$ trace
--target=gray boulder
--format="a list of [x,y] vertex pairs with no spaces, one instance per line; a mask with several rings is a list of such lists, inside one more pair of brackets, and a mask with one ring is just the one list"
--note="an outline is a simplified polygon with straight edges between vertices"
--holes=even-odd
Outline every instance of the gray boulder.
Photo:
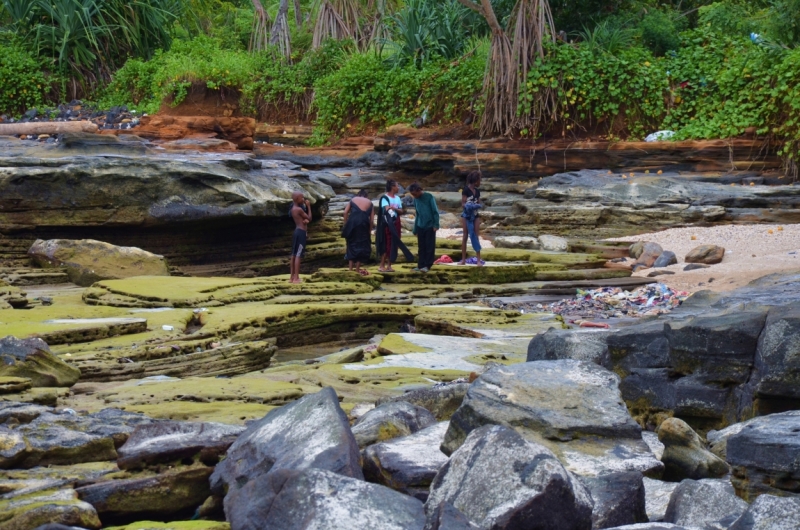
[[352,432],[360,448],[379,442],[403,436],[407,436],[436,423],[435,417],[427,410],[409,403],[401,401],[383,404],[371,410],[359,418],[353,426]]
[[442,421],[449,420],[452,415],[460,406],[469,387],[468,383],[455,383],[424,389],[413,390],[399,396],[382,400],[377,403],[379,405],[383,403],[392,402],[404,401],[425,409],[431,412],[435,417],[437,421]]
[[539,235],[540,250],[560,252],[566,252],[569,247],[568,241],[564,238],[551,235]]
[[54,408],[46,406],[29,403],[15,402],[7,401],[9,402],[0,402],[0,423],[5,423],[11,420],[23,424],[29,423],[35,419],[41,414],[45,412],[53,412]]
[[169,421],[163,421],[156,423],[141,425],[135,429],[124,445],[118,449],[118,466],[122,469],[136,469],[153,465],[180,461],[186,459],[198,460],[208,465],[214,465],[243,431],[245,427],[214,423],[204,423]]
[[658,257],[655,261],[653,265],[654,268],[661,268],[676,264],[678,263],[677,258],[674,252],[670,251],[663,251]]
[[528,347],[527,361],[571,359],[596,363],[607,368],[611,368],[611,361],[607,344],[608,336],[615,332],[607,330],[566,330],[551,328],[544,333],[536,335],[531,341]]
[[587,489],[563,467],[553,453],[543,446],[526,440],[511,428],[497,425],[487,425],[471,432],[464,443],[451,457],[434,479],[426,506],[426,512],[430,515],[444,502],[450,503],[480,528],[505,529],[585,529],[591,527],[592,501]]
[[452,418],[442,446],[444,453],[452,454],[463,442],[471,431],[483,425],[494,424],[512,427],[528,440],[545,445],[557,455],[566,468],[581,475],[590,476],[622,471],[636,471],[659,474],[663,467],[641,438],[641,428],[631,417],[620,396],[618,376],[596,364],[572,360],[533,362],[494,367],[483,374],[471,385],[462,405]]
[[759,338],[755,361],[755,371],[752,378],[755,383],[753,389],[757,395],[767,399],[778,395],[783,399],[800,399],[800,340],[800,302],[787,306],[770,309],[763,332]]
[[637,258],[636,263],[642,265],[647,268],[652,267],[663,252],[663,248],[659,244],[652,242],[646,242],[642,247],[642,251]]
[[412,435],[372,445],[366,448],[363,453],[365,478],[369,481],[381,484],[406,494],[415,496],[424,502],[427,498],[430,484],[443,465],[447,462],[448,458],[439,448],[449,423],[443,422],[419,431]]
[[741,517],[728,530],[796,530],[800,525],[800,498],[786,498],[765,494],[758,497]]
[[648,523],[642,523],[617,527],[609,530],[696,530],[682,526],[661,522],[650,522]]
[[538,250],[541,246],[539,241],[536,237],[522,236],[497,236],[493,242],[494,246],[498,248],[508,248],[523,249]]
[[608,334],[606,340],[608,350],[614,365],[615,372],[627,376],[635,369],[655,369],[666,368],[670,366],[670,353],[669,342],[664,332],[664,322],[657,321],[638,323],[634,326],[624,327]]
[[[363,479],[358,446],[353,436],[346,416],[340,407],[335,391],[329,387],[315,394],[310,394],[285,406],[272,410],[262,419],[253,423],[237,439],[227,452],[227,457],[216,467],[211,479],[212,490],[218,495],[228,492],[234,492],[263,475],[282,469],[300,470],[310,468],[323,469],[358,479]],[[226,498],[226,508],[237,510],[236,501]],[[233,498],[247,500],[246,496],[239,495]]]
[[[721,459],[727,461],[727,442],[730,437],[740,432],[748,422],[743,422],[737,423],[718,431],[716,430],[712,430],[707,433],[706,437],[710,451]],[[796,414],[800,415],[800,411],[799,410]]]
[[479,530],[478,526],[473,524],[468,518],[451,504],[447,502],[444,502],[431,510],[426,519],[424,530]]
[[714,479],[706,479],[698,481],[687,479],[680,483],[672,495],[664,518],[665,522],[669,522],[683,526],[699,528],[705,530],[727,530],[748,508],[747,503],[737,497],[729,481]]
[[258,476],[239,489],[234,490],[225,500],[226,517],[234,530],[260,530],[268,528],[287,530],[380,528],[390,530],[420,530],[426,525],[423,504],[418,500],[382,486],[366,482],[321,469],[292,470],[282,469]]
[[674,481],[689,479],[717,478],[727,475],[730,471],[727,463],[706,449],[700,438],[689,425],[677,418],[669,418],[663,422],[659,428],[658,435],[659,440],[665,447],[661,461],[665,464],[664,479]]
[[634,524],[648,521],[645,502],[645,490],[642,473],[637,472],[625,472],[603,475],[596,477],[586,477],[581,479],[588,489],[593,500],[592,529],[603,529],[618,526]]
[[649,520],[655,522],[663,520],[672,494],[677,487],[679,483],[671,482],[665,482],[644,477],[643,482],[645,489],[645,500],[646,512]]
[[759,495],[766,493],[779,496],[800,495],[800,413],[793,411],[754,418],[746,423],[739,432],[729,437],[727,441],[727,459],[732,468],[731,481],[739,496],[748,501],[753,501]]
[[11,336],[0,339],[0,377],[14,377],[29,378],[33,387],[69,387],[75,384],[80,376],[80,370],[67,364],[52,353],[46,343],[41,339],[36,338],[26,339],[18,339]]

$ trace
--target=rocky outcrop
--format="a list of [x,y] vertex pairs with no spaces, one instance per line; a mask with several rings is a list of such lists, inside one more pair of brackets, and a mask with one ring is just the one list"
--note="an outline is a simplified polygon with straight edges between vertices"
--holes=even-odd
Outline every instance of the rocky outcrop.
[[593,500],[592,523],[592,529],[601,529],[647,522],[645,486],[640,472],[624,472],[622,473],[613,473],[596,477],[584,477],[580,479],[587,487]]
[[732,466],[732,482],[739,496],[749,501],[764,493],[781,496],[800,496],[800,415],[796,411],[759,417],[745,423],[739,431],[728,438],[726,451],[728,463]]
[[619,379],[616,375],[592,363],[570,360],[528,362],[515,365],[494,367],[483,374],[471,385],[462,405],[452,417],[442,447],[443,452],[452,454],[473,430],[488,424],[504,425],[515,429],[527,439],[544,445],[554,452],[568,469],[581,475],[594,476],[616,471],[637,471],[659,475],[664,467],[654,456],[642,439],[641,429],[630,416],[621,399],[618,387]]
[[800,519],[800,498],[784,498],[766,494],[758,497],[741,517],[728,530],[790,530],[795,527]]
[[698,479],[723,477],[729,473],[729,467],[725,462],[707,450],[697,434],[682,420],[675,418],[671,418],[664,421],[659,428],[658,437],[665,447],[661,460],[665,465],[664,480],[679,481],[685,479]]
[[607,343],[608,336],[613,332],[605,330],[564,330],[552,328],[546,332],[538,335],[531,340],[528,348],[527,361],[571,359],[581,361],[592,362],[607,368],[611,368],[611,360]]
[[37,240],[29,250],[28,254],[36,265],[45,268],[64,268],[71,282],[81,286],[87,287],[100,280],[125,278],[136,276],[169,276],[169,269],[163,257],[134,247],[120,247],[99,241],[91,240]]
[[46,524],[61,524],[67,527],[76,527],[93,530],[101,528],[101,523],[95,510],[90,504],[79,500],[75,491],[71,489],[58,489],[54,490],[37,492],[24,497],[5,500],[0,499],[0,513],[3,517],[0,521],[0,527],[4,530],[30,530]]
[[[244,530],[260,530],[266,528],[278,528],[288,530],[300,530],[312,528],[380,528],[390,530],[401,530],[422,529],[425,523],[424,507],[420,501],[379,485],[369,483],[326,470],[309,468],[301,471],[285,469],[262,475],[230,494],[232,498],[230,505],[226,500],[226,513],[233,529]],[[246,498],[248,502],[243,502],[240,497]]]
[[443,422],[418,431],[411,435],[372,445],[366,448],[363,453],[365,478],[369,481],[379,483],[408,495],[412,495],[424,502],[428,496],[430,484],[443,465],[447,462],[448,457],[439,449],[449,422]]
[[327,470],[349,477],[363,479],[358,446],[351,432],[347,417],[341,409],[335,391],[331,388],[326,388],[315,394],[308,395],[290,404],[272,411],[241,434],[227,452],[227,456],[216,468],[210,480],[213,492],[218,495],[225,494],[225,512],[231,518],[255,501],[253,495],[260,497],[259,489],[251,485],[261,478],[279,470],[301,470],[312,468]]
[[587,489],[563,467],[553,453],[543,446],[526,440],[513,429],[497,425],[486,425],[471,432],[437,475],[431,487],[425,510],[430,514],[442,504],[450,503],[480,528],[511,529],[522,528],[534,521],[537,528],[582,529],[591,527],[592,501]]
[[407,392],[400,396],[384,400],[381,402],[404,401],[416,406],[421,407],[431,412],[438,421],[448,420],[456,410],[460,407],[464,397],[469,387],[467,383],[457,383],[446,385],[438,385],[432,388],[418,389]]
[[399,401],[381,405],[361,416],[353,425],[352,432],[360,448],[390,439],[409,435],[434,424],[436,420],[434,416],[424,408],[415,406],[407,402]]
[[239,149],[253,150],[256,123],[254,118],[217,116],[170,116],[160,114],[142,117],[140,123],[132,132],[140,137],[152,140],[171,141],[195,137],[216,138],[229,141]]
[[19,339],[10,336],[0,340],[0,377],[19,377],[28,379],[33,387],[68,387],[74,385],[80,377],[80,370],[66,363],[54,355],[44,341],[36,338],[28,339]]
[[707,479],[696,481],[687,479],[680,483],[671,496],[664,521],[687,527],[707,529],[726,529],[742,515],[748,508],[748,504],[736,496],[730,483],[726,480]]

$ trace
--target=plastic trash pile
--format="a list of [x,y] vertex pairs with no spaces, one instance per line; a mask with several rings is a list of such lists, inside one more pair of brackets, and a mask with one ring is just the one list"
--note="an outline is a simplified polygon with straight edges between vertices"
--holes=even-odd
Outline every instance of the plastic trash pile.
[[633,291],[628,291],[618,288],[601,288],[593,290],[578,290],[575,298],[567,299],[544,306],[540,308],[551,311],[556,314],[575,317],[609,319],[607,318],[638,317],[663,314],[676,308],[689,296],[688,292],[674,290],[662,283],[657,283],[644,286]]

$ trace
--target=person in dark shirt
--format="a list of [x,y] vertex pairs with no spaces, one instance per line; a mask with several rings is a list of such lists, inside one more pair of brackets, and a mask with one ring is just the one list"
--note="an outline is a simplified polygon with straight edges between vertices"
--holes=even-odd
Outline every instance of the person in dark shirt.
[[436,233],[439,228],[439,213],[435,199],[432,194],[423,191],[422,187],[416,182],[409,187],[409,191],[414,198],[416,214],[413,232],[417,237],[418,243],[418,267],[412,270],[419,272],[427,273],[433,265],[435,258]]
[[360,274],[365,276],[369,274],[366,270],[361,268],[361,264],[367,262],[371,256],[371,232],[373,228],[373,205],[369,198],[366,190],[360,190],[358,194],[349,202],[344,211],[344,224],[342,234],[347,243],[346,258],[349,262],[349,271],[354,270]]
[[290,214],[295,223],[296,227],[294,232],[292,244],[292,253],[290,259],[290,283],[301,283],[300,274],[300,269],[301,259],[304,255],[307,244],[307,225],[312,221],[312,215],[309,201],[305,199],[302,192],[297,191],[292,194],[293,205],[290,210]]
[[480,190],[481,176],[480,171],[473,171],[468,174],[466,181],[466,185],[462,192],[462,201],[463,213],[461,214],[463,235],[462,236],[462,258],[459,264],[463,265],[466,263],[467,245],[467,239],[469,238],[473,249],[476,253],[477,257],[477,265],[482,267],[481,253],[481,247],[479,238],[480,218],[477,211],[482,207]]

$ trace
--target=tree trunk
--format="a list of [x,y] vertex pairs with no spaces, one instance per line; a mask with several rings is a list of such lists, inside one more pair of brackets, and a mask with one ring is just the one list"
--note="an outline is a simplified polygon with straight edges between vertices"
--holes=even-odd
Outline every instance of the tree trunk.
[[301,29],[303,26],[303,20],[300,2],[300,0],[294,0],[294,12],[296,25],[297,29]]
[[273,24],[270,40],[271,45],[278,47],[282,56],[288,60],[291,54],[290,41],[290,34],[288,24],[288,15],[289,5],[288,0],[281,0],[276,18]]
[[93,133],[98,133],[98,126],[92,122],[86,121],[75,121],[73,122],[39,122],[17,123],[4,123],[0,124],[0,136],[38,135],[45,134],[51,135],[65,133],[78,133],[82,132]]

